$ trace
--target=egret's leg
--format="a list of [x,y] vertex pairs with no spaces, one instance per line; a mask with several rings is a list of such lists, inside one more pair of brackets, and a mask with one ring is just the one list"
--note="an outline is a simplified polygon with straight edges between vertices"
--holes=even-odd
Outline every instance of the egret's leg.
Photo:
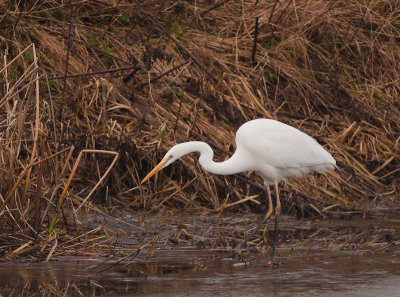
[[278,182],[276,178],[274,181],[274,182],[276,194],[276,201],[277,199],[276,204],[275,213],[277,217],[279,217],[281,210],[281,204],[279,196]]
[[276,215],[275,220],[274,229],[273,240],[271,253],[270,257],[270,261],[269,261],[268,265],[273,266],[274,258],[275,249],[276,245],[277,232],[278,228],[278,218]]
[[268,200],[269,204],[269,208],[267,213],[264,219],[263,223],[265,223],[269,218],[272,214],[274,209],[273,206],[271,194],[269,185],[268,184],[266,185]]
[[241,250],[245,246],[248,241],[256,232],[260,230],[260,229],[266,222],[270,217],[272,214],[274,210],[272,201],[270,189],[269,185],[266,185],[267,193],[269,204],[269,208],[267,213],[263,220],[254,228],[252,232],[248,235],[244,241],[237,250],[237,252]]
[[278,227],[278,220],[281,210],[281,204],[279,196],[278,183],[276,179],[275,178],[274,182],[276,194],[276,199],[275,216],[274,233],[273,238],[273,242],[270,260],[268,264],[273,265],[273,262],[276,244],[277,235]]

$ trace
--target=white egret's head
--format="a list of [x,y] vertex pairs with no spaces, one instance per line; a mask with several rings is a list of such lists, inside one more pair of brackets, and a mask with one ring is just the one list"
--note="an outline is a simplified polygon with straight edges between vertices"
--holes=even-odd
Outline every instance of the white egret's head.
[[166,167],[168,166],[180,158],[184,155],[188,153],[187,152],[183,150],[181,144],[180,144],[173,146],[165,155],[161,162],[165,162],[161,169]]
[[179,144],[174,146],[166,153],[164,157],[156,167],[154,167],[152,171],[142,180],[142,184],[146,181],[156,173],[162,169],[168,166],[177,160],[184,155],[188,153],[186,149],[185,151],[183,144]]

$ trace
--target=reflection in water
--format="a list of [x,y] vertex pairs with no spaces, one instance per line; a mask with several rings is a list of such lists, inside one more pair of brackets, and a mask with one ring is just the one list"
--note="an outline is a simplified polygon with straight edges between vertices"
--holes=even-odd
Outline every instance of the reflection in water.
[[[128,254],[137,249],[131,247],[144,242],[150,242],[155,234],[160,236],[159,243],[155,245],[154,258],[144,260],[145,251],[128,264],[120,263],[110,268],[111,262],[95,267],[101,260],[81,261],[77,258],[59,258],[58,262],[49,264],[33,263],[0,263],[0,297],[101,296],[314,296],[393,296],[400,297],[400,232],[397,213],[394,218],[386,216],[379,219],[365,220],[324,220],[320,222],[312,222],[282,218],[279,235],[280,246],[278,250],[280,266],[272,269],[259,265],[247,266],[234,266],[230,258],[221,250],[212,248],[228,245],[219,244],[218,240],[228,241],[236,231],[243,234],[259,217],[249,216],[219,218],[217,225],[212,223],[216,219],[207,215],[200,218],[189,215],[176,217],[145,217],[146,232],[141,233],[124,225],[124,231],[130,235],[120,240],[121,252]],[[194,237],[182,238],[178,236],[183,225],[185,230]],[[121,225],[116,221],[110,221],[108,225],[109,229],[118,229]],[[377,252],[362,253],[354,251],[354,247]],[[178,239],[179,245],[165,244],[171,239]],[[261,263],[266,260],[258,256],[253,263]],[[137,216],[123,218],[128,221],[136,221]]]
[[2,296],[152,296],[312,296],[400,296],[400,250],[393,250],[385,254],[365,255],[346,253],[318,252],[308,256],[298,255],[282,258],[280,267],[272,269],[260,266],[235,267],[229,259],[214,261],[213,256],[221,256],[216,252],[198,250],[188,248],[174,251],[159,251],[155,261],[130,263],[126,265],[120,264],[101,273],[97,273],[87,264],[72,263],[39,264],[0,263],[0,292]]

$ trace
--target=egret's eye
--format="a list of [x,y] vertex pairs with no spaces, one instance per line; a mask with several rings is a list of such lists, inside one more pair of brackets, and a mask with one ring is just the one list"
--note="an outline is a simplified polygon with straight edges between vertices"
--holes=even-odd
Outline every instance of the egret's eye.
[[171,160],[173,157],[173,155],[171,155],[167,157],[167,161]]

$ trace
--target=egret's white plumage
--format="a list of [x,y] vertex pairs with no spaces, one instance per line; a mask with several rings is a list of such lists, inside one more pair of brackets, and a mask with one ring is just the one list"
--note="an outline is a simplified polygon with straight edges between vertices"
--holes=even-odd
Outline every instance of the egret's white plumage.
[[293,127],[278,121],[269,119],[257,119],[243,124],[238,130],[236,136],[237,147],[241,148],[239,152],[245,151],[249,154],[249,158],[254,165],[254,170],[263,177],[265,183],[273,184],[276,178],[278,182],[290,177],[298,176],[315,171],[320,173],[328,169],[335,169],[337,163],[334,159],[316,140],[305,133]]
[[269,209],[264,219],[248,236],[241,247],[245,244],[254,233],[267,221],[274,211],[269,184],[275,184],[276,195],[275,220],[275,232],[270,263],[273,261],[278,218],[281,210],[281,205],[278,190],[278,182],[287,178],[298,176],[312,172],[320,172],[336,168],[336,161],[316,140],[303,132],[279,121],[268,119],[256,119],[243,124],[238,130],[236,136],[236,151],[229,159],[223,162],[213,162],[213,150],[207,143],[198,141],[187,142],[175,145],[168,151],[160,163],[143,179],[142,184],[159,170],[169,165],[181,157],[192,152],[200,152],[199,162],[205,170],[215,174],[227,175],[252,170],[256,172],[263,178],[267,191],[269,203]]
[[[204,142],[194,141],[178,144],[171,148],[160,163],[158,170],[164,168],[183,156],[192,152],[200,152],[199,162],[206,171],[216,174],[227,175],[252,170],[258,173],[264,180],[264,184],[274,184],[275,178],[278,182],[290,177],[299,176],[313,171],[322,172],[328,169],[335,169],[337,163],[332,156],[313,138],[301,131],[293,127],[278,121],[270,119],[257,119],[245,123],[238,130],[236,136],[236,150],[232,157],[223,162],[213,162],[213,152],[210,146]],[[156,172],[151,172],[144,180],[146,180]]]

